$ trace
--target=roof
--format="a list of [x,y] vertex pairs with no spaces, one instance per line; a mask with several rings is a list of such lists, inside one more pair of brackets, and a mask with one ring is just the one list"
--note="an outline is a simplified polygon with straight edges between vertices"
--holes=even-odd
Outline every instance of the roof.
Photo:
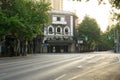
[[64,14],[67,15],[65,14],[70,15],[77,15],[74,13],[69,11],[57,10],[51,10],[53,11],[49,11],[49,13],[56,14]]

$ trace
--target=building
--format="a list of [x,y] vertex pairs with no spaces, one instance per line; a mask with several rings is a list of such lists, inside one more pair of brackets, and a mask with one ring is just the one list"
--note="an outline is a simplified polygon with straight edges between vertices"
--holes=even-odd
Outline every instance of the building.
[[74,37],[75,23],[76,25],[75,21],[77,17],[76,16],[74,13],[65,11],[55,10],[53,10],[49,12],[51,21],[45,28],[44,26],[44,45],[45,43],[44,49],[46,50],[43,50],[50,53],[53,52],[74,52],[75,50],[75,44]]
[[51,3],[52,10],[63,10],[63,0],[44,0],[47,2]]
[[65,52],[75,52],[75,43],[74,39],[75,31],[74,31],[75,29],[77,18],[75,14],[71,12],[65,11],[63,11],[63,0],[46,0],[46,2],[50,2],[52,7],[52,9],[53,10],[49,11],[49,16],[51,20],[50,20],[51,22],[46,26],[44,26],[44,35],[42,51],[48,53],[46,52],[50,53],[54,52],[58,53],[62,52],[60,53]]

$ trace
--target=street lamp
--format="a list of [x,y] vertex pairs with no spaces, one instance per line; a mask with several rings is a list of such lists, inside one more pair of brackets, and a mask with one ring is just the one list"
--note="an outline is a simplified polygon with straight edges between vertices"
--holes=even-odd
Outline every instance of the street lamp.
[[80,44],[79,46],[80,42],[79,35],[79,31],[80,30],[76,29],[76,44],[77,52],[80,52]]
[[117,54],[119,51],[119,41],[118,30],[114,29],[114,41],[115,47],[114,45],[115,51]]
[[[118,31],[115,27],[114,30],[114,50],[117,54],[119,51],[119,38]],[[118,23],[114,18],[113,22],[114,26]]]

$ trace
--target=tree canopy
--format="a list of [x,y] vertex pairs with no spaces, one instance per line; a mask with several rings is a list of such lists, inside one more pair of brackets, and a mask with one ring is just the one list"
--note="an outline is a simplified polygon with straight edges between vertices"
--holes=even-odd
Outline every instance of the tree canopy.
[[89,37],[89,40],[94,40],[95,41],[99,39],[100,35],[100,29],[95,19],[88,17],[90,16],[85,16],[84,19],[80,25],[79,23],[79,30],[80,34],[78,35],[83,35]]
[[100,34],[101,32],[99,27],[95,19],[88,17],[90,16],[85,16],[84,19],[81,24],[80,23],[78,28],[79,32],[79,37],[80,37],[84,40],[84,44],[88,46],[90,50],[90,47],[94,47],[95,45],[96,43],[97,45],[97,41],[98,42],[100,38]]
[[[111,3],[112,8],[114,8],[120,10],[120,0],[109,0],[110,5]],[[112,11],[113,16],[114,14],[114,19],[115,19],[120,22],[120,13],[118,13],[113,10]],[[101,4],[105,4],[105,1],[104,3],[105,0],[96,0],[98,1],[98,5]],[[84,1],[88,2],[86,1],[91,1],[89,0],[72,0],[74,1],[78,1],[79,2]]]
[[31,36],[34,36],[38,34],[42,34],[42,29],[43,25],[48,23],[49,19],[48,16],[48,12],[51,8],[50,9],[50,5],[49,3],[45,3],[43,0],[38,2],[37,2],[33,0],[2,0],[2,3],[0,12],[0,16],[1,20],[0,23],[0,35],[6,35],[10,33],[10,34],[14,34],[17,37],[21,39],[22,37],[22,39],[26,39],[26,38],[28,39],[33,37]]

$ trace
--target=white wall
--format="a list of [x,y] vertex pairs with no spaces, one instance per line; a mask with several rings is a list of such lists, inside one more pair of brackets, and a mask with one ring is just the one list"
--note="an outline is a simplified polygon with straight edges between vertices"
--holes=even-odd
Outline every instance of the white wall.
[[70,16],[70,26],[71,36],[73,36],[73,16]]

